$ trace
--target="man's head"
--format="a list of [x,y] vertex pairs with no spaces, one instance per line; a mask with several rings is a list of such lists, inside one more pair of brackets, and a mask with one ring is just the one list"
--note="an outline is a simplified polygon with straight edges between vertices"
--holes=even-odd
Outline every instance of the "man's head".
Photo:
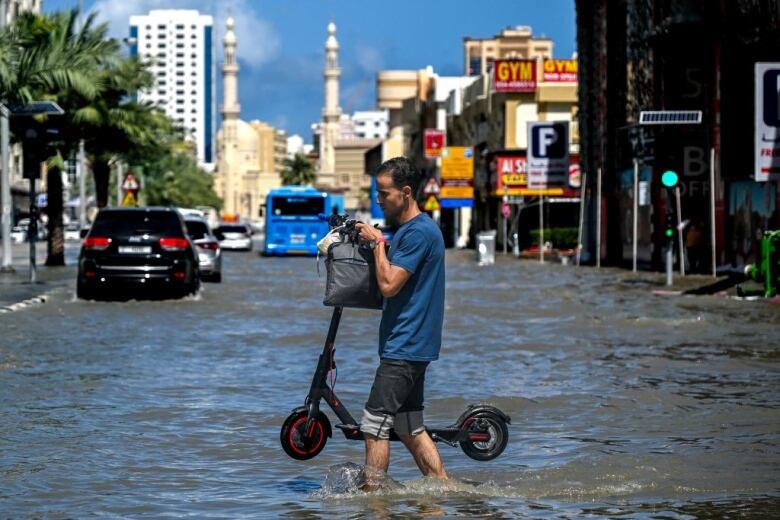
[[377,201],[384,213],[386,221],[390,224],[400,224],[403,215],[411,208],[417,209],[417,195],[423,178],[406,157],[397,157],[388,160],[381,164],[376,172],[377,196]]

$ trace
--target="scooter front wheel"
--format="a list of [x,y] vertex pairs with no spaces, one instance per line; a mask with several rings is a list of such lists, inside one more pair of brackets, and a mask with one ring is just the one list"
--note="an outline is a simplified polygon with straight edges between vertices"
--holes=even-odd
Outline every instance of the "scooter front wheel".
[[460,447],[466,455],[475,460],[482,461],[489,461],[499,456],[504,450],[508,442],[508,429],[505,421],[496,414],[485,411],[480,411],[468,416],[463,422],[462,428],[466,431],[466,439],[460,442]]
[[307,430],[307,423],[308,415],[306,411],[295,411],[284,421],[280,434],[280,440],[285,453],[297,460],[308,460],[319,454],[324,447],[331,430],[330,424],[326,415],[321,412],[314,418]]

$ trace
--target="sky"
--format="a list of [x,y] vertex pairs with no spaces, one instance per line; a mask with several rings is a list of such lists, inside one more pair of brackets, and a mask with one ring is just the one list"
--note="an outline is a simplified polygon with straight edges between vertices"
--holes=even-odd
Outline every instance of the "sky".
[[[439,75],[463,75],[463,37],[484,38],[498,34],[503,28],[520,25],[532,26],[534,35],[552,38],[554,58],[570,58],[575,51],[576,43],[574,0],[438,0],[432,1],[408,0],[171,0],[83,0],[85,10],[97,12],[99,20],[109,23],[110,36],[127,37],[129,30],[129,16],[136,14],[145,14],[151,9],[186,8],[214,16],[217,41],[217,108],[221,102],[222,37],[227,16],[234,16],[239,58],[239,100],[242,120],[260,119],[311,142],[310,124],[319,121],[324,98],[323,69],[327,23],[332,20],[336,25],[340,51],[341,82],[340,105],[345,112],[375,108],[375,76],[377,71],[391,69],[419,69],[431,65]],[[78,0],[43,0],[44,12],[78,7]]]

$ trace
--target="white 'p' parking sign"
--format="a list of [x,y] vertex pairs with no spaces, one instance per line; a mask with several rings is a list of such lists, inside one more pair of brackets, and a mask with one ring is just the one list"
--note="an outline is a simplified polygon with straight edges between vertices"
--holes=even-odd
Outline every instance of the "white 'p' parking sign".
[[528,150],[528,187],[534,189],[544,189],[550,187],[563,187],[567,185],[569,173],[569,123],[565,121],[551,121],[549,122],[528,122],[529,145]]

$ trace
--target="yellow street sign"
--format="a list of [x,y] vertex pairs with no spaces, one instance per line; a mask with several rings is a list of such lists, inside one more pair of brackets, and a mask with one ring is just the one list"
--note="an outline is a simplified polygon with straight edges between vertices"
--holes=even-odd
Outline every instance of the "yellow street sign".
[[438,200],[435,195],[429,195],[424,204],[423,209],[426,211],[436,211],[440,209],[440,204]]
[[473,161],[474,152],[472,147],[459,147],[452,146],[443,148],[441,159],[441,179],[473,179],[474,172]]
[[441,192],[440,196],[443,198],[462,199],[474,199],[474,192],[473,187],[467,186],[441,186]]

